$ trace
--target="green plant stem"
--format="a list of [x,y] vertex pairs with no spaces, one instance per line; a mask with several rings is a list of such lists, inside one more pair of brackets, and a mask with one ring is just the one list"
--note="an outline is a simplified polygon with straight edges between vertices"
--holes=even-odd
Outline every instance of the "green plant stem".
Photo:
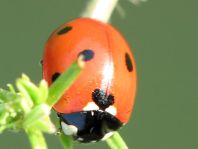
[[118,132],[115,132],[113,136],[106,140],[107,143],[111,149],[128,149],[128,148],[126,144]]
[[43,135],[42,132],[35,130],[28,129],[27,131],[26,129],[26,132],[29,138],[30,144],[31,142],[32,149],[47,149],[47,146]]
[[74,63],[56,80],[49,88],[49,95],[47,100],[46,103],[51,107],[59,100],[65,91],[65,89],[66,91],[78,76],[80,73],[81,69],[78,63],[76,62]]
[[118,2],[118,0],[90,0],[87,5],[85,9],[81,15],[82,17],[86,17],[95,19],[106,23],[107,22],[109,21],[114,9],[115,9],[116,6]]
[[71,136],[67,136],[62,133],[60,135],[60,139],[64,148],[67,149],[73,149],[73,138]]

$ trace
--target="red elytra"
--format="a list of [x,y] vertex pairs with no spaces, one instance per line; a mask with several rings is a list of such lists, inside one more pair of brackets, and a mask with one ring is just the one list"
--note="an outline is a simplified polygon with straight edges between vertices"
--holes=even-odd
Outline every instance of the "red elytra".
[[[56,77],[63,72],[82,54],[84,54],[85,62],[85,66],[80,75],[71,86],[64,94],[60,100],[54,105],[54,109],[59,113],[70,113],[84,111],[89,102],[98,102],[94,98],[100,97],[100,100],[98,106],[103,106],[102,111],[109,106],[113,106],[116,110],[115,117],[123,123],[127,123],[130,117],[133,108],[136,89],[136,83],[137,79],[135,62],[134,57],[126,41],[118,31],[110,25],[88,18],[79,18],[63,25],[53,32],[46,44],[43,59],[43,77],[50,85]],[[113,97],[113,101],[107,101],[107,106],[102,100],[111,100]],[[103,91],[100,93],[93,94],[94,91]],[[111,96],[111,98],[107,98]]]

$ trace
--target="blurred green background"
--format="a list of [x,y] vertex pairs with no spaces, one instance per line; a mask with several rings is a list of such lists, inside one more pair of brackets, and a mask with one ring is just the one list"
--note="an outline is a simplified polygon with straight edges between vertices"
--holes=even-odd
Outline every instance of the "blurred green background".
[[[132,45],[136,60],[138,72],[138,90],[135,107],[132,118],[129,124],[121,129],[120,132],[128,145],[130,149],[198,149],[198,143],[198,65],[197,61],[198,49],[198,2],[194,0],[150,0],[139,7],[134,6],[125,0],[119,0],[126,14],[126,18],[121,18],[115,10],[111,20],[112,24],[118,28],[126,37],[130,45]],[[41,78],[41,67],[39,64],[42,54],[45,41],[53,30],[61,24],[79,16],[86,4],[87,0],[0,0],[0,86],[5,88],[6,83],[12,83],[24,72],[30,76],[34,82],[38,82]],[[7,132],[0,135],[0,149],[30,149],[28,139],[24,133],[11,133]],[[99,143],[85,145],[76,143],[75,148],[78,149],[96,148],[109,149],[104,141]],[[49,145],[49,149],[61,149],[61,145],[56,136],[52,136],[46,135]]]

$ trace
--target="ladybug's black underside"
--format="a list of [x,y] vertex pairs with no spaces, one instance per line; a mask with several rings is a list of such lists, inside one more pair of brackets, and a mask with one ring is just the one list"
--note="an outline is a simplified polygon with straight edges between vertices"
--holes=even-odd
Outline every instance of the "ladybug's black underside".
[[112,131],[116,131],[118,129],[122,126],[122,123],[115,117],[109,113],[104,111],[98,110],[94,110],[90,111],[86,111],[73,113],[70,114],[58,113],[58,117],[59,116],[61,121],[68,125],[72,125],[76,127],[77,127],[78,130],[76,136],[75,134],[74,139],[78,140],[78,141],[86,143],[89,142],[94,141],[98,141],[102,139],[105,135],[106,134]]

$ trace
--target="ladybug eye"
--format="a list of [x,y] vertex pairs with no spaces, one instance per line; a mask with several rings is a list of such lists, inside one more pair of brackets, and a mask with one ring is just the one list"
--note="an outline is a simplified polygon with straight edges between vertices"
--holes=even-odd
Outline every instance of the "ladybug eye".
[[53,74],[51,79],[53,83],[61,74],[57,72]]
[[125,53],[125,60],[128,71],[131,72],[133,71],[133,67],[131,59],[128,53]]
[[63,28],[56,33],[59,35],[61,35],[66,33],[70,31],[71,29],[72,31],[72,27],[71,26],[67,26]]
[[90,60],[94,57],[94,53],[93,50],[87,49],[83,50],[83,51],[79,53],[79,57],[80,56],[82,55],[83,57],[84,62],[85,61],[89,61]]

